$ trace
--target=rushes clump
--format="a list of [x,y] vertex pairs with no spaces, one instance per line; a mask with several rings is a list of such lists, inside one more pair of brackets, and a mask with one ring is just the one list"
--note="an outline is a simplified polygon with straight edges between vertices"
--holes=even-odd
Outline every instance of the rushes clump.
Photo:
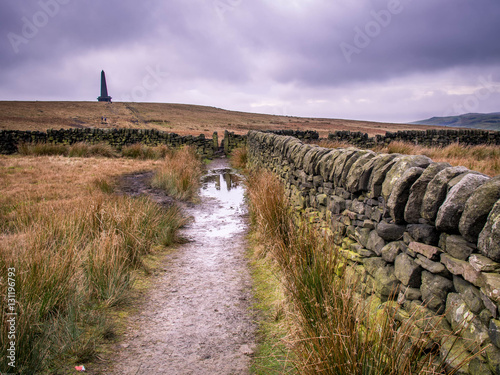
[[169,195],[175,198],[183,200],[189,200],[195,198],[200,185],[200,179],[202,172],[201,163],[193,147],[182,147],[184,148],[167,153],[161,165],[157,170],[151,182],[151,186],[162,189]]

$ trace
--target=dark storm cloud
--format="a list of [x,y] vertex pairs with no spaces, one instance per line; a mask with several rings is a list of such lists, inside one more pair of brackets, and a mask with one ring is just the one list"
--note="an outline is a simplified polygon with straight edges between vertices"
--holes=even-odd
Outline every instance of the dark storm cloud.
[[464,100],[461,95],[470,95],[479,87],[478,78],[492,75],[493,85],[500,79],[500,43],[496,40],[500,34],[500,3],[496,0],[173,0],[166,2],[155,0],[134,1],[130,0],[36,0],[32,1],[4,0],[0,3],[0,99],[18,98],[91,100],[95,94],[94,80],[102,68],[107,70],[109,82],[116,96],[129,97],[131,92],[145,90],[143,83],[152,69],[163,72],[154,90],[148,90],[141,100],[184,101],[242,110],[254,108],[272,111],[287,105],[309,115],[329,115],[330,108],[351,118],[377,116],[379,107],[395,102],[402,108],[420,115],[422,106],[439,101],[443,108]]

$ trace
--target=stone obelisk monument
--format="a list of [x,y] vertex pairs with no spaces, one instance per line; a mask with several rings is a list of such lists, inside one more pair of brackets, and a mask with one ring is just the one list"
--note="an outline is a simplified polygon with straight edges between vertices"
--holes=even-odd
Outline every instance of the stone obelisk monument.
[[102,71],[101,74],[101,95],[97,98],[99,102],[111,102],[112,97],[108,95],[106,80],[104,71]]

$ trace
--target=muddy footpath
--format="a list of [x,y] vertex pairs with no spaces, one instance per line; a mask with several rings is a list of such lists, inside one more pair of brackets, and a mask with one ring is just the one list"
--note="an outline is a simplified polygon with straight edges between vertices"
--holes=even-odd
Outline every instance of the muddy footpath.
[[[246,255],[247,214],[241,177],[229,168],[227,159],[217,159],[210,164],[201,189],[199,203],[184,205],[185,213],[191,217],[190,223],[181,230],[181,235],[189,241],[170,253],[160,267],[164,271],[155,276],[147,296],[135,315],[129,318],[130,329],[116,346],[116,350],[101,373],[122,375],[161,374],[248,374],[255,347],[255,333],[256,327],[252,310],[251,279]],[[150,175],[146,173],[132,178],[127,182],[128,194],[148,194],[159,203],[169,204],[169,198],[156,190],[147,187],[147,181]]]

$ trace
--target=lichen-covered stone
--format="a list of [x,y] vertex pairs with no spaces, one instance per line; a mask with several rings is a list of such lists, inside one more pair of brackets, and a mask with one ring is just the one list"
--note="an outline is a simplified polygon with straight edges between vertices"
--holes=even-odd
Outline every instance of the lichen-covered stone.
[[453,285],[452,281],[441,276],[432,274],[431,272],[423,271],[421,275],[421,285],[420,289],[422,293],[423,301],[429,309],[437,312],[438,314],[444,311],[446,299],[447,294],[453,289]]
[[410,168],[415,167],[424,168],[431,164],[432,160],[426,156],[420,155],[404,155],[406,156],[401,156],[396,159],[396,162],[393,166],[387,173],[386,177],[382,185],[382,195],[387,201],[392,191],[394,186],[399,179],[401,179],[405,172]]
[[488,329],[489,336],[493,344],[498,348],[500,348],[500,321],[496,319],[492,319],[490,322],[489,327],[489,331]]
[[473,242],[477,241],[477,239],[487,221],[488,216],[495,203],[500,199],[500,176],[497,176],[476,189],[466,202],[464,210],[460,220],[459,227],[460,232],[468,241]]
[[396,223],[405,223],[404,217],[405,209],[410,193],[410,189],[414,183],[423,173],[424,169],[417,167],[412,167],[407,169],[394,184],[387,203],[387,207],[391,216]]
[[334,166],[334,163],[337,157],[341,154],[341,150],[331,150],[331,151],[321,157],[317,165],[319,170],[319,174],[323,177],[324,181],[328,181],[330,175]]
[[352,166],[349,173],[346,178],[345,186],[348,191],[354,193],[362,190],[361,181],[361,177],[365,172],[365,166],[377,155],[371,151],[367,151],[362,155],[360,156]]
[[375,290],[380,296],[384,297],[397,296],[396,292],[397,292],[400,283],[398,279],[394,275],[394,266],[385,266],[387,267],[380,268],[376,270],[374,275],[375,283]]
[[387,221],[381,221],[377,226],[376,230],[377,230],[378,235],[386,241],[394,241],[401,240],[405,231],[406,226],[385,222]]
[[469,198],[477,188],[489,180],[489,177],[472,173],[465,176],[455,185],[450,189],[444,202],[439,209],[436,218],[436,226],[438,230],[450,233],[458,233],[459,222],[466,203]]
[[414,259],[410,257],[407,254],[403,253],[397,256],[395,260],[395,275],[404,285],[409,287],[414,288],[420,287],[422,268],[416,263]]
[[429,182],[435,177],[437,173],[446,168],[452,166],[447,163],[436,163],[434,162],[429,165],[415,183],[411,186],[410,193],[405,209],[404,218],[407,223],[419,223],[419,219],[421,218],[421,212],[422,202]]
[[483,284],[481,291],[489,298],[493,301],[498,304],[500,303],[500,274],[494,273],[481,273],[481,276]]
[[355,153],[345,162],[343,170],[341,176],[340,175],[339,185],[342,186],[348,190],[347,187],[347,180],[349,176],[350,175],[355,173],[352,168],[357,161],[365,155],[371,153],[372,153],[372,151],[364,150],[359,150]]
[[500,261],[500,200],[496,202],[488,216],[487,221],[484,227],[479,236],[478,243],[478,247],[481,253],[486,256],[496,261]]
[[456,293],[451,293],[447,295],[446,310],[446,316],[451,325],[454,330],[459,329],[461,336],[470,342],[480,346],[489,341],[488,328],[483,325],[479,319],[468,307],[464,300]]
[[389,263],[394,263],[395,260],[397,255],[402,252],[403,247],[405,247],[404,243],[400,241],[394,241],[396,242],[391,242],[384,246],[381,250],[381,255],[384,260]]
[[438,211],[443,202],[445,201],[448,189],[448,183],[455,177],[468,171],[467,168],[459,166],[460,167],[452,167],[446,168],[437,173],[433,179],[429,182],[422,202],[421,213],[421,217],[432,222],[435,220]]
[[468,307],[474,314],[479,315],[480,313],[485,307],[481,297],[481,293],[480,290],[459,276],[453,276],[453,284],[455,289],[459,294]]
[[348,148],[343,151],[336,160],[335,163],[331,178],[329,179],[334,183],[335,187],[340,186],[340,182],[344,168],[345,164],[352,156],[356,154],[359,150],[355,148]]
[[402,155],[398,154],[386,154],[378,158],[374,159],[373,169],[370,176],[369,189],[369,196],[374,198],[381,196],[382,186],[385,180],[387,172],[393,167],[396,162],[396,159]]
[[469,258],[468,260],[471,265],[476,271],[483,272],[499,272],[500,270],[500,263],[498,263],[494,261],[489,258],[479,254],[472,254]]

